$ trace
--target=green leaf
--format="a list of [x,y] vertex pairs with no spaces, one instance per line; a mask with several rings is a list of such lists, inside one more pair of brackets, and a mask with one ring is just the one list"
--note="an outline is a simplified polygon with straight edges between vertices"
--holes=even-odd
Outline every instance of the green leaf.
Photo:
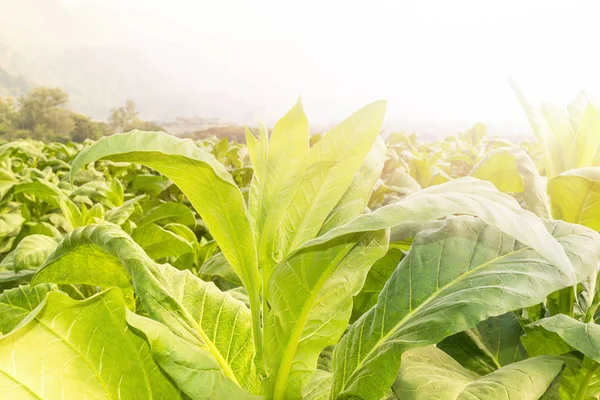
[[364,214],[310,242],[312,244],[323,243],[333,238],[353,232],[384,229],[393,227],[396,235],[404,229],[414,229],[416,223],[428,222],[456,214],[473,215],[531,247],[555,265],[563,265],[565,273],[571,276],[573,286],[576,282],[576,273],[562,246],[555,240],[545,227],[543,222],[533,214],[522,209],[514,198],[499,192],[491,183],[471,178],[461,178],[420,191],[399,201],[380,208],[370,214]]
[[328,216],[319,233],[321,235],[336,227],[346,223],[364,212],[376,184],[381,174],[384,163],[386,151],[386,146],[380,136],[377,136],[375,143],[359,170],[356,173],[350,185],[342,197]]
[[308,383],[316,369],[319,354],[324,348],[337,342],[346,328],[352,311],[352,297],[358,293],[363,285],[368,271],[372,264],[386,253],[389,233],[384,231],[351,234],[338,238],[327,243],[301,247],[275,268],[267,289],[267,299],[270,306],[265,325],[265,362],[269,376],[266,382],[266,394],[274,399],[300,398],[302,388]]
[[544,394],[555,378],[562,370],[563,362],[555,357],[537,357],[508,365],[488,375],[479,376],[464,368],[441,350],[432,346],[411,350],[402,355],[402,367],[393,388],[394,392],[400,399],[413,400],[425,400],[434,398],[441,400],[463,400],[474,399],[537,400]]
[[[202,382],[212,382],[212,389],[215,395],[230,393],[238,386],[251,392],[257,391],[257,378],[252,361],[254,356],[250,312],[245,305],[222,292],[212,283],[203,282],[188,271],[180,271],[167,264],[160,265],[153,262],[131,238],[115,225],[91,225],[77,230],[66,236],[33,280],[34,284],[48,282],[74,284],[89,284],[101,286],[117,286],[129,291],[134,290],[148,316],[176,336],[177,347],[193,348],[194,352],[203,354],[194,370],[190,372]],[[149,337],[153,351],[162,368],[180,385],[189,377],[178,374],[177,358],[182,356],[168,347],[154,345]],[[148,332],[136,324],[147,335],[155,337],[157,324],[142,324],[148,327]]]
[[188,198],[193,206],[198,212],[227,259],[244,284],[248,291],[253,310],[254,320],[254,336],[259,350],[260,348],[260,281],[257,264],[257,254],[252,230],[242,194],[223,165],[217,162],[214,157],[198,147],[190,140],[181,140],[165,133],[135,131],[125,134],[118,134],[103,138],[80,153],[72,163],[71,177],[86,164],[102,159],[140,163],[156,170],[171,179]]
[[[564,315],[560,314],[536,322],[528,326],[535,328],[542,328],[551,333],[561,337],[556,342],[564,341],[563,347],[567,345],[583,353],[585,357],[581,371],[572,370],[568,372],[565,378],[567,386],[570,386],[570,390],[565,391],[561,389],[561,393],[565,393],[576,394],[572,398],[579,400],[586,398],[592,398],[600,393],[600,326],[594,323],[584,323]],[[568,395],[563,397],[570,398]],[[594,360],[592,362],[585,360]]]
[[526,334],[522,336],[521,341],[529,356],[550,355],[562,355],[572,352],[574,349],[561,339],[557,333],[549,331],[540,326],[532,326],[530,325],[525,327]]
[[33,181],[21,183],[14,186],[13,193],[16,194],[20,194],[31,195],[51,205],[56,206],[60,205],[56,202],[56,197],[63,197],[65,195],[60,188],[50,182],[39,179],[34,179]]
[[15,272],[27,269],[34,270],[42,266],[46,259],[58,245],[57,241],[53,238],[43,235],[35,234],[23,238],[14,251],[14,260],[13,258]]
[[284,227],[282,242],[282,254],[286,255],[317,235],[321,229],[328,216],[350,186],[355,174],[361,166],[376,140],[384,117],[386,104],[383,100],[371,104],[359,110],[331,130],[315,146],[310,149],[309,162],[301,183],[281,222]]
[[27,285],[17,287],[13,289],[7,290],[0,294],[0,334],[7,334],[11,331],[31,312],[41,303],[48,292],[54,289],[52,285],[45,284],[34,287]]
[[599,364],[589,358],[585,358],[578,367],[568,365],[563,372],[560,380],[559,399],[564,400],[598,399],[600,396],[600,371]]
[[150,223],[138,227],[133,230],[131,236],[144,250],[152,259],[157,260],[171,256],[178,257],[186,253],[194,252],[193,244],[185,238],[162,227],[154,223]]
[[375,305],[379,294],[394,271],[399,263],[404,258],[404,254],[402,250],[395,248],[390,248],[384,257],[375,262],[369,271],[362,289],[354,298],[351,322],[353,322]]
[[[465,216],[448,219],[442,228],[423,232],[415,237],[410,252],[400,264],[380,294],[377,305],[353,324],[336,348],[334,360],[334,378],[333,395],[342,399],[354,396],[366,399],[377,399],[392,385],[403,351],[436,343],[449,336],[473,327],[485,319],[539,303],[549,294],[559,289],[572,285],[572,270],[563,263],[555,263],[543,257],[536,251],[481,220]],[[583,278],[595,268],[596,262],[576,274]],[[596,253],[596,260],[600,260],[600,253]],[[562,243],[560,235],[557,240]]]
[[568,165],[569,169],[587,167],[591,166],[600,145],[600,112],[591,104],[588,105],[584,112],[577,131],[571,144],[571,152],[570,157],[571,161]]
[[72,230],[80,226],[84,225],[82,222],[82,213],[77,206],[73,201],[66,197],[58,197],[54,197],[58,203],[61,210],[66,220],[68,230]]
[[581,352],[582,353],[600,364],[600,326],[593,323],[585,323],[569,317],[563,314],[559,314],[551,317],[545,318],[530,325],[530,327],[541,327],[550,332],[555,333],[561,337],[565,343]]
[[553,134],[555,143],[562,149],[561,160],[564,164],[566,169],[570,169],[571,161],[571,156],[567,150],[572,148],[574,143],[575,133],[570,117],[564,109],[563,107],[549,103],[543,103],[540,108],[540,110]]
[[529,102],[520,86],[513,79],[509,79],[509,83],[516,95],[527,117],[541,149],[547,176],[551,178],[565,171],[565,149],[559,144],[563,141],[557,141],[546,121],[542,116]]
[[312,379],[305,387],[302,392],[302,400],[328,400],[330,395],[331,387],[332,373],[327,371],[320,370],[316,370],[315,374]]
[[146,342],[127,327],[123,297],[118,289],[112,289],[82,301],[74,301],[62,292],[49,292],[45,300],[23,321],[19,327],[0,339],[0,385],[3,389],[3,396],[14,399],[69,398],[162,398],[177,399],[181,398],[179,391],[163,374],[153,360]]
[[4,213],[0,215],[0,238],[3,238],[7,236],[14,236],[21,227],[25,220],[21,215],[14,213]]
[[141,195],[126,201],[121,205],[110,210],[105,213],[105,217],[106,221],[113,223],[117,225],[122,225],[132,216],[136,209],[137,203],[145,196]]
[[542,218],[550,218],[550,207],[544,180],[539,174],[533,162],[526,152],[517,148],[500,148],[490,152],[475,166],[470,175],[477,178],[487,180],[493,183],[501,191],[507,193],[523,193],[526,206],[532,212]]
[[55,238],[60,238],[63,236],[58,229],[54,226],[45,222],[28,222],[24,224],[23,230],[21,232],[22,234],[24,229],[28,235],[37,234],[43,235]]
[[110,185],[110,191],[106,195],[107,200],[116,206],[119,206],[123,204],[125,196],[124,188],[122,184],[119,179],[113,179]]
[[140,192],[148,195],[153,197],[157,197],[163,192],[171,186],[172,182],[167,177],[158,175],[146,174],[136,174],[132,181],[131,187],[134,192]]
[[27,284],[32,278],[36,271],[34,270],[23,270],[16,273],[13,271],[0,271],[0,289],[4,290],[16,287],[22,284]]
[[309,158],[309,125],[300,101],[282,118],[276,124],[270,136],[266,150],[266,166],[255,165],[264,172],[264,176],[256,175],[255,186],[249,198],[249,208],[256,224],[257,244],[265,281],[269,279],[272,269],[283,257],[280,235],[282,227],[281,221],[299,187],[306,169]]
[[207,279],[204,280],[209,280],[214,277],[218,276],[238,286],[242,284],[241,283],[238,277],[233,270],[223,255],[223,253],[218,253],[203,263],[199,271],[199,276]]
[[489,318],[477,324],[477,326],[449,337],[438,343],[437,347],[441,349],[464,367],[480,375],[487,374],[509,364],[523,360],[527,358],[527,353],[521,343],[521,336],[525,333],[519,321],[513,313],[511,312],[498,316]]
[[163,203],[149,210],[136,222],[139,227],[152,223],[156,223],[160,225],[164,225],[170,223],[177,223],[191,227],[196,226],[196,221],[193,213],[187,206],[181,203]]
[[561,219],[568,222],[581,224],[595,230],[600,230],[600,167],[589,167],[565,172],[551,179],[548,183],[548,193],[550,197],[553,217],[557,219]]
[[160,323],[128,311],[127,320],[130,325],[142,332],[150,344],[154,358],[176,383],[181,390],[192,399],[196,400],[211,399],[217,400],[222,399],[258,400],[260,397],[252,395],[229,381],[224,381],[218,364],[202,349],[189,343]]

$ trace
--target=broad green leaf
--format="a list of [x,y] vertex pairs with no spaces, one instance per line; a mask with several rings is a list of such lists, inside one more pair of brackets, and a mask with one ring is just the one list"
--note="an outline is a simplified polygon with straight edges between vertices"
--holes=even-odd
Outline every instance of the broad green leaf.
[[547,190],[551,200],[552,212],[554,218],[563,220],[568,222],[581,224],[595,230],[600,230],[600,167],[589,167],[565,172],[553,178],[549,181]]
[[572,398],[577,400],[597,397],[600,393],[600,326],[592,322],[586,323],[576,320],[565,315],[560,314],[549,318],[545,318],[529,326],[535,329],[542,328],[551,333],[559,336],[559,339],[554,341],[564,341],[563,347],[567,345],[583,353],[585,357],[581,370],[579,371],[572,369],[566,372],[565,381],[570,390],[561,390],[562,398]]
[[95,203],[89,210],[82,204],[82,213],[81,217],[80,226],[84,226],[96,222],[96,218],[101,220],[104,219],[104,209],[101,203]]
[[589,104],[593,104],[596,102],[593,95],[591,93],[584,89],[576,96],[576,98],[567,105],[567,109],[569,113],[570,121],[575,131],[578,130],[585,111]]
[[[133,191],[143,193],[153,197],[157,197],[163,192],[170,187],[172,183],[168,177],[158,175],[146,174],[136,174],[132,182],[131,187]],[[115,157],[110,159],[116,159]]]
[[161,323],[130,312],[127,313],[127,320],[130,325],[142,332],[150,344],[153,355],[157,362],[169,375],[182,391],[192,399],[197,400],[212,399],[217,400],[224,399],[257,400],[261,397],[252,395],[237,386],[230,381],[223,381],[222,374],[218,364],[204,351],[178,336]]
[[217,162],[214,157],[198,147],[190,140],[181,140],[165,133],[135,131],[125,134],[118,134],[103,138],[80,153],[72,163],[71,177],[85,165],[91,162],[103,159],[114,161],[125,161],[138,163],[154,169],[171,179],[188,198],[210,231],[227,259],[246,287],[253,307],[255,340],[260,349],[259,317],[260,313],[259,285],[260,281],[257,264],[257,254],[249,218],[242,195],[223,165]]
[[514,313],[510,312],[499,316],[489,318],[477,324],[477,326],[449,337],[438,343],[437,347],[441,349],[464,367],[474,372],[482,375],[490,373],[502,367],[527,358],[527,354],[521,342],[521,337],[524,333],[523,328]]
[[385,144],[379,135],[372,149],[367,155],[363,164],[356,173],[350,185],[342,197],[328,216],[319,233],[321,235],[336,227],[346,223],[355,217],[363,213],[367,205],[377,181],[383,168],[386,150]]
[[150,223],[138,227],[133,230],[131,236],[144,250],[152,259],[156,260],[165,258],[171,256],[178,257],[186,253],[194,252],[193,244],[185,238],[162,227],[154,223]]
[[545,318],[530,325],[530,327],[541,327],[560,336],[566,344],[576,349],[588,357],[599,363],[600,363],[600,326],[594,323],[585,323],[569,317],[563,314],[559,314],[551,317]]
[[22,225],[25,221],[21,215],[14,213],[4,213],[0,215],[0,239],[10,235],[14,235],[20,229]]
[[110,185],[110,191],[106,194],[107,200],[116,206],[119,206],[123,204],[125,196],[124,188],[122,184],[119,179],[113,179]]
[[[230,393],[237,386],[252,392],[257,390],[257,378],[252,361],[254,354],[250,312],[245,305],[222,292],[212,283],[203,282],[188,271],[180,271],[167,264],[160,265],[153,262],[135,242],[120,229],[112,225],[91,225],[78,229],[66,236],[33,280],[34,284],[48,282],[71,284],[90,284],[104,287],[117,286],[129,291],[134,290],[148,316],[165,327],[195,352],[204,354],[193,372],[200,381],[211,381],[214,395]],[[181,356],[175,353],[169,358],[169,348],[152,345],[154,355],[158,352],[161,367],[178,383],[187,377],[172,374],[170,368],[177,368],[175,360]],[[145,334],[154,336],[153,324]],[[207,364],[202,360],[211,360],[211,365]]]
[[555,378],[562,370],[563,363],[559,358],[546,356],[529,359],[505,366],[488,375],[480,376],[466,369],[442,351],[431,346],[410,350],[402,355],[402,365],[397,379],[393,386],[394,393],[401,399],[412,400],[428,399],[451,400],[487,399],[502,400],[537,400],[544,394]]
[[525,151],[515,148],[500,148],[488,153],[485,158],[478,163],[471,172],[470,175],[477,178],[487,180],[493,183],[501,191],[507,193],[523,193],[526,207],[535,214],[542,218],[550,218],[550,208],[544,180],[539,174],[534,164]]
[[562,163],[564,163],[566,169],[570,169],[572,164],[571,155],[567,150],[573,147],[575,136],[575,130],[571,122],[570,116],[567,113],[563,107],[550,103],[543,103],[540,108],[540,110],[546,121],[554,137],[555,141],[562,150],[563,148],[563,154],[560,154]]
[[29,140],[15,140],[0,146],[0,159],[7,155],[14,154],[12,155],[20,156],[23,158],[34,158],[42,160],[47,158],[41,150],[41,148],[44,145],[40,142],[36,142]]
[[384,257],[375,262],[369,271],[364,285],[359,293],[354,298],[351,322],[353,322],[375,305],[379,294],[394,271],[405,255],[399,248],[390,248]]
[[561,376],[559,394],[559,400],[569,400],[596,399],[600,398],[600,364],[589,358],[584,358],[580,365],[576,366],[567,365]]
[[419,183],[420,186],[424,188],[431,186],[430,184],[432,176],[431,170],[431,166],[427,159],[420,158],[415,156],[410,159],[409,166],[409,172],[412,178]]
[[288,254],[316,236],[319,232],[332,209],[336,206],[350,185],[356,173],[361,166],[376,140],[384,117],[386,104],[383,100],[371,104],[357,111],[326,134],[310,151],[308,165],[302,181],[281,222],[284,227],[282,242],[282,254]]
[[565,171],[565,164],[564,157],[565,149],[561,147],[560,143],[556,140],[547,123],[537,110],[529,102],[520,86],[513,79],[509,79],[509,83],[516,95],[526,115],[542,151],[542,155],[547,177],[551,178]]
[[[365,399],[375,399],[384,394],[393,381],[399,366],[402,353],[412,348],[434,344],[449,336],[473,327],[485,319],[539,303],[550,293],[573,284],[572,270],[564,263],[555,263],[543,257],[536,251],[481,220],[466,216],[448,219],[442,228],[422,232],[415,237],[410,252],[400,264],[380,294],[377,305],[353,324],[335,349],[333,395],[343,399],[354,396]],[[600,257],[600,251],[595,251],[596,261],[576,273],[582,279],[594,269]],[[565,241],[561,236],[563,230],[557,230],[557,241],[567,247],[572,241],[568,234]]]
[[4,397],[14,399],[41,399],[45,398],[80,399],[84,398],[107,399],[125,398],[130,399],[143,399],[158,398],[181,399],[181,393],[161,371],[153,360],[147,343],[128,328],[125,318],[125,306],[119,289],[112,289],[82,301],[74,301],[62,292],[49,292],[45,300],[14,330],[0,339],[0,385]]
[[144,197],[141,195],[126,201],[121,205],[110,210],[105,213],[105,217],[106,221],[113,223],[117,225],[122,225],[132,216],[135,211],[137,203]]
[[237,286],[241,285],[239,278],[235,273],[225,258],[222,253],[218,253],[203,263],[199,271],[199,277],[208,278],[204,280],[208,280],[213,277],[218,276],[224,279],[237,285]]
[[406,197],[400,201],[382,207],[371,213],[362,215],[342,226],[335,228],[324,235],[311,241],[310,244],[323,243],[333,238],[354,232],[384,229],[393,227],[396,234],[405,227],[412,230],[417,223],[432,221],[454,214],[473,215],[531,247],[555,265],[563,265],[565,273],[571,276],[573,286],[576,282],[575,272],[563,248],[550,234],[542,221],[533,214],[522,209],[514,198],[499,192],[491,183],[471,178],[460,178],[443,184],[431,187]]
[[0,200],[3,199],[6,194],[12,189],[14,185],[18,183],[17,177],[10,170],[0,169]]
[[41,303],[48,292],[53,289],[52,285],[45,284],[34,287],[27,285],[20,286],[13,289],[7,290],[0,294],[0,334],[7,334],[11,331],[31,312]]
[[190,242],[194,247],[198,242],[196,235],[192,229],[185,225],[178,223],[168,223],[163,226],[164,229],[185,239],[189,244]]
[[187,206],[181,203],[163,203],[149,210],[136,222],[139,227],[152,223],[156,223],[160,225],[164,225],[170,223],[177,223],[192,227],[196,226],[196,221],[193,213]]
[[351,234],[335,239],[327,243],[301,247],[275,268],[267,289],[267,298],[270,308],[267,315],[265,327],[265,362],[269,376],[266,382],[266,395],[276,399],[300,398],[302,389],[310,380],[316,369],[319,354],[324,348],[337,342],[346,328],[352,311],[352,297],[358,293],[363,285],[368,271],[372,264],[386,253],[389,233],[384,231]]
[[82,214],[76,204],[67,197],[61,197],[57,196],[55,198],[58,203],[63,215],[65,218],[67,223],[67,227],[69,231],[73,230],[77,227],[82,226]]
[[63,236],[58,229],[54,226],[48,223],[44,222],[29,222],[25,223],[21,232],[25,230],[27,235],[39,234],[55,238],[60,238]]
[[530,325],[525,327],[525,335],[521,337],[521,341],[529,356],[550,355],[562,355],[572,352],[574,349],[561,339],[557,333],[549,331],[540,326]]
[[331,387],[332,373],[327,371],[320,370],[316,370],[315,374],[311,380],[304,388],[302,391],[302,400],[328,400],[330,395]]
[[20,285],[29,283],[36,271],[34,270],[23,270],[16,273],[13,271],[2,271],[0,268],[0,289],[4,290],[16,287]]
[[261,265],[266,282],[270,276],[272,268],[283,258],[280,234],[281,229],[285,229],[281,221],[301,183],[309,160],[309,124],[299,100],[294,107],[281,119],[276,124],[269,138],[266,154],[266,166],[257,165],[256,167],[264,171],[264,175],[256,178],[256,189],[249,198],[249,208],[256,224],[257,243]]
[[110,208],[113,208],[118,205],[108,200],[110,189],[106,182],[102,181],[93,181],[85,184],[77,188],[70,193],[70,197],[75,201],[78,201],[79,198],[86,198],[91,200],[90,204],[97,202],[103,203],[105,205]]
[[13,252],[14,252],[14,260],[13,258],[15,272],[27,269],[34,270],[42,266],[46,259],[54,250],[58,244],[56,239],[43,235],[35,234],[26,237],[21,240]]
[[34,179],[33,181],[21,183],[14,186],[13,191],[14,194],[22,194],[30,196],[34,196],[42,201],[54,206],[58,206],[59,205],[56,200],[56,196],[61,197],[65,196],[62,190],[50,182],[39,179]]
[[577,131],[571,144],[571,161],[569,165],[569,169],[587,167],[591,166],[600,145],[600,114],[596,108],[589,103],[584,112]]

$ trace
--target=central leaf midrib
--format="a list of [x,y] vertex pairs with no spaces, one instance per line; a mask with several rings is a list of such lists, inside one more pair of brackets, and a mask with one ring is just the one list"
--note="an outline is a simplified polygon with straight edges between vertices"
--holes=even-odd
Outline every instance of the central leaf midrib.
[[[194,331],[198,333],[202,339],[205,345],[216,360],[218,365],[222,368],[225,375],[241,387],[231,367],[223,357],[223,356],[198,323],[189,313],[186,308],[181,305],[179,301],[175,300],[181,308],[182,312],[188,321],[189,320],[193,325]],[[170,310],[166,308],[150,293],[143,289],[139,288],[145,293],[154,300],[154,302],[160,306],[164,311],[171,315],[174,319],[178,321],[177,315]],[[181,338],[187,342],[188,340],[184,338]],[[169,293],[169,297],[173,297]],[[184,324],[181,325],[186,328]]]
[[293,328],[285,350],[283,360],[278,371],[276,382],[274,388],[274,399],[283,398],[289,373],[298,345],[300,337],[305,326],[305,322],[320,291],[325,282],[330,278],[330,273],[348,254],[357,244],[352,240],[331,263],[329,267],[319,280],[312,291],[310,296],[304,307]]
[[526,250],[530,250],[530,247],[525,247],[518,250],[514,250],[511,252],[484,263],[459,276],[438,290],[434,292],[428,297],[418,306],[415,308],[404,317],[385,335],[378,341],[362,360],[362,362],[358,363],[349,379],[343,383],[343,387],[345,387],[346,383],[351,380],[354,375],[362,366],[365,360],[368,360],[374,352],[398,330],[406,321],[408,319],[413,316],[437,297],[441,292],[473,274],[481,269],[507,257]]
[[18,378],[4,370],[4,369],[0,368],[0,373],[2,373],[10,379],[17,383],[19,386],[23,388],[37,398],[41,400],[45,400],[44,399],[23,382],[18,379]]

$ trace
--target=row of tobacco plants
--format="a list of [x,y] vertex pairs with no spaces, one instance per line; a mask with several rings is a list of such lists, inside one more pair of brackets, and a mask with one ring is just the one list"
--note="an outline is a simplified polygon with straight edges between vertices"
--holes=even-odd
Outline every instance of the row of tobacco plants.
[[299,102],[269,132],[263,125],[257,138],[248,130],[245,146],[222,139],[193,142],[158,132],[132,131],[81,145],[15,141],[0,146],[0,397],[15,399],[293,399],[591,399],[600,397],[600,284],[597,280],[600,248],[600,113],[582,95],[566,109],[544,103],[540,110],[533,109],[514,86],[535,133],[536,142],[516,144],[488,136],[483,125],[437,142],[421,143],[415,135],[391,134],[385,142],[379,135],[386,104],[378,101],[361,109],[327,133],[313,137]]

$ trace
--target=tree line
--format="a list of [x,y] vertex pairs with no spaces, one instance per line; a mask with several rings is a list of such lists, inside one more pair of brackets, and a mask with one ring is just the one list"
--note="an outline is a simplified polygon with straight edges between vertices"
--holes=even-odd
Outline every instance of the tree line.
[[70,141],[82,142],[86,139],[96,139],[117,132],[126,132],[134,129],[149,130],[163,130],[160,126],[148,121],[141,120],[134,101],[128,99],[123,106],[114,108],[110,112],[107,122],[93,121],[90,117],[73,111],[68,108],[69,99],[68,94],[59,88],[45,87],[38,87],[31,90],[25,95],[15,98],[10,97],[0,98],[0,140],[13,140],[21,138],[31,138],[36,140],[65,142]]

